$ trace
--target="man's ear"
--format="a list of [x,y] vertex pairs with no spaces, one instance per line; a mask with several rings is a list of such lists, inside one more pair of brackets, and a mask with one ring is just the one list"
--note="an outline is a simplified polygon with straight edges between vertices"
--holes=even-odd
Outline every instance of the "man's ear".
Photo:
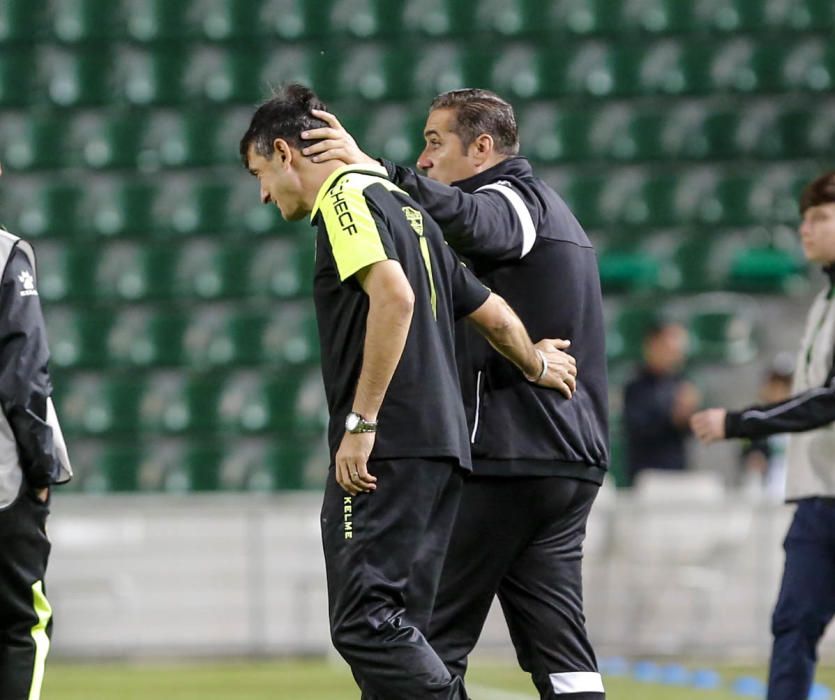
[[277,160],[284,167],[289,167],[293,161],[293,152],[288,142],[281,138],[277,138],[273,141],[274,152],[273,160]]
[[480,134],[473,142],[470,147],[470,153],[476,164],[481,165],[492,156],[494,149],[494,142],[492,137],[488,134]]

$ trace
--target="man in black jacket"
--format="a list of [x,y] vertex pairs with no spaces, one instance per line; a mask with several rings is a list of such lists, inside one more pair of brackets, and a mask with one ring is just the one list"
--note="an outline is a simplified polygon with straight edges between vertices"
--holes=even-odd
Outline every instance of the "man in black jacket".
[[[452,672],[464,674],[468,655],[477,642],[494,595],[499,597],[521,667],[529,672],[542,698],[600,699],[605,695],[583,615],[581,567],[586,521],[608,463],[607,382],[602,304],[596,256],[587,236],[563,200],[533,173],[527,160],[518,156],[517,130],[512,106],[489,91],[470,89],[443,93],[432,102],[424,131],[426,146],[417,163],[429,176],[382,161],[394,182],[418,201],[443,230],[448,243],[467,260],[483,283],[509,301],[533,336],[570,338],[580,377],[570,402],[518,380],[509,364],[472,333],[459,334],[458,357],[470,431],[474,475],[466,482],[430,628],[430,641]],[[318,113],[331,127],[306,132],[302,138],[323,139],[304,152],[322,160],[337,158],[347,162],[375,162],[360,151],[332,115]]]
[[49,354],[44,323],[37,290],[34,254],[27,243],[0,228],[0,585],[0,699],[5,700],[39,700],[51,628],[51,608],[45,595],[44,578],[50,547],[46,532],[50,485],[70,480],[71,472],[63,439],[50,398],[52,389],[47,367]]

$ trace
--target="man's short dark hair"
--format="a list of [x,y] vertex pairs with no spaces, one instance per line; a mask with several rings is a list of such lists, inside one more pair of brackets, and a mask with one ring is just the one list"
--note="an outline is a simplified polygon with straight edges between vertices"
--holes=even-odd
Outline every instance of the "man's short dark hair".
[[497,152],[506,155],[514,155],[518,153],[519,147],[518,132],[514,110],[510,104],[491,91],[481,89],[469,88],[449,91],[438,95],[431,104],[430,111],[441,109],[452,109],[455,114],[455,123],[452,130],[461,140],[465,150],[482,134],[486,134],[492,137]]
[[275,139],[282,138],[290,145],[300,150],[314,142],[301,139],[299,134],[305,130],[328,126],[325,122],[312,116],[311,109],[327,110],[326,106],[310,88],[297,83],[291,83],[282,87],[268,100],[260,105],[252,117],[249,127],[240,142],[240,154],[244,165],[248,167],[248,157],[250,146],[254,147],[256,153],[268,159],[273,157]]
[[799,203],[800,213],[803,214],[809,208],[824,204],[835,203],[835,171],[832,171],[820,176],[808,184],[804,189],[801,195]]

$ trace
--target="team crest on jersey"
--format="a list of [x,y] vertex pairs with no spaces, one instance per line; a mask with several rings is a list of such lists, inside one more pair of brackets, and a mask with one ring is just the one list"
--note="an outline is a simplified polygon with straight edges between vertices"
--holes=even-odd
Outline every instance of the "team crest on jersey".
[[27,270],[23,270],[17,277],[23,288],[19,295],[23,297],[28,296],[37,296],[38,292],[35,288],[34,278]]
[[418,236],[423,236],[423,218],[421,213],[417,210],[411,207],[403,207],[402,210],[408,222]]

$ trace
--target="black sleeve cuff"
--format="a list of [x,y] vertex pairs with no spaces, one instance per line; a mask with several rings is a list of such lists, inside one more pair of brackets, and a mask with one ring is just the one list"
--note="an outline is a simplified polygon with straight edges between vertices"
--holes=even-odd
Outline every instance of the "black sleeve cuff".
[[725,438],[733,438],[744,437],[742,434],[742,421],[741,412],[733,412],[729,411],[726,415],[725,422]]
[[386,169],[389,179],[396,183],[397,183],[397,168],[396,164],[388,160],[383,158],[379,158],[378,160],[381,165]]

